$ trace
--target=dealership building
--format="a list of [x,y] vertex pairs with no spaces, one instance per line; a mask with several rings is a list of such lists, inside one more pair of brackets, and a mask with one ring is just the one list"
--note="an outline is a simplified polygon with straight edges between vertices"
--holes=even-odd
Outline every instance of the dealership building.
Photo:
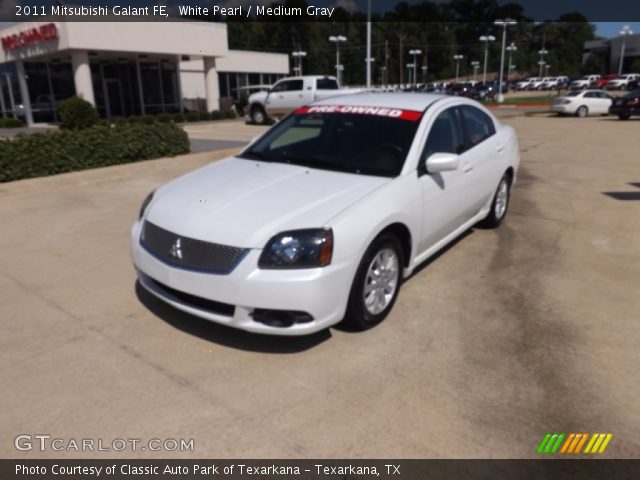
[[602,39],[585,42],[583,49],[583,64],[591,54],[595,54],[600,55],[604,59],[606,70],[612,73],[617,73],[619,68],[622,51],[623,41],[624,45],[623,73],[640,73],[640,72],[631,71],[631,67],[634,61],[640,58],[640,34],[637,34],[624,37],[621,36],[609,39]]
[[108,118],[191,110],[216,110],[228,106],[248,85],[269,85],[290,72],[288,55],[228,49],[227,25],[220,23],[186,21],[182,22],[44,22],[15,24],[0,31],[0,106],[3,116],[21,116],[30,124],[40,121],[57,121],[56,106],[60,100],[76,94],[95,105],[101,115]]

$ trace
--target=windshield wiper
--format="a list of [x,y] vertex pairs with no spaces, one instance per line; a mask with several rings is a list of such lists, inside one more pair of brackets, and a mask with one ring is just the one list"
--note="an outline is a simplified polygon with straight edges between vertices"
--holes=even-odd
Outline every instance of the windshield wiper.
[[303,156],[305,157],[284,154],[281,159],[287,163],[291,163],[312,168],[326,169],[352,173],[360,173],[358,168],[340,163],[312,156]]
[[247,151],[237,156],[240,158],[252,160],[257,160],[269,162],[275,161],[271,158],[264,155],[263,153],[255,151]]

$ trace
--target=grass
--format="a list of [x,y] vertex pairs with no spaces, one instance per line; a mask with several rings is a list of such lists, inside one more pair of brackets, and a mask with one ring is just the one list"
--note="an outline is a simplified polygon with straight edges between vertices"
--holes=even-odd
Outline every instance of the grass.
[[[545,95],[543,96],[520,97],[516,97],[510,98],[508,97],[504,99],[503,105],[529,104],[539,104],[541,103],[546,104],[550,104],[554,96]],[[495,101],[490,101],[485,103],[487,104],[494,105],[499,104]]]

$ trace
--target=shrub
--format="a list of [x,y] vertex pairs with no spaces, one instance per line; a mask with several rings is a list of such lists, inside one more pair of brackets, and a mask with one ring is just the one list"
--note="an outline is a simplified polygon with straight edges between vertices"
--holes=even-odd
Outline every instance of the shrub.
[[237,115],[236,116],[236,112],[232,109],[230,109],[224,111],[225,118],[230,119],[235,119]]
[[174,113],[172,116],[173,122],[176,123],[181,123],[185,122],[185,115],[182,113]]
[[130,123],[140,123],[143,117],[134,115],[129,117],[128,116],[127,121]]
[[215,110],[211,112],[210,115],[211,120],[220,120],[224,118],[224,112],[217,110]]
[[206,121],[211,120],[211,117],[209,113],[205,111],[206,112],[199,112],[199,117],[197,118],[201,121]]
[[200,117],[199,114],[199,112],[188,112],[186,115],[186,120],[187,122],[191,122],[198,121]]
[[64,129],[69,129],[76,130],[88,128],[97,124],[99,120],[99,116],[94,106],[85,100],[77,96],[73,96],[61,102],[59,110],[61,121],[60,127]]
[[161,123],[170,123],[172,120],[172,115],[168,113],[161,113],[156,116],[156,121],[160,122]]
[[24,126],[24,122],[20,119],[11,117],[6,117],[8,118],[0,118],[0,128],[18,128]]
[[140,118],[141,123],[148,125],[150,125],[156,122],[156,117],[152,115],[145,115],[141,117]]
[[4,182],[33,177],[52,175],[67,172],[126,163],[187,153],[189,152],[189,142],[186,132],[173,124],[159,124],[149,125],[124,123],[111,126],[98,125],[82,130],[60,130],[55,132],[26,135],[20,134],[11,139],[0,140],[0,182]]

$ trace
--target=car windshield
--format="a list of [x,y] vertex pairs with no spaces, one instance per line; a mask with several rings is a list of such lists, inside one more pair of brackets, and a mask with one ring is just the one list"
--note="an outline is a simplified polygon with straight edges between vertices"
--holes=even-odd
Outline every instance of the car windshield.
[[572,97],[581,95],[584,92],[577,91],[573,91],[571,92],[567,92],[564,96],[568,97]]
[[416,132],[421,116],[420,112],[402,110],[389,108],[344,106],[321,106],[319,107],[303,107],[277,124],[260,139],[241,154],[238,158],[293,164],[321,169],[359,174],[392,177],[399,175]]

